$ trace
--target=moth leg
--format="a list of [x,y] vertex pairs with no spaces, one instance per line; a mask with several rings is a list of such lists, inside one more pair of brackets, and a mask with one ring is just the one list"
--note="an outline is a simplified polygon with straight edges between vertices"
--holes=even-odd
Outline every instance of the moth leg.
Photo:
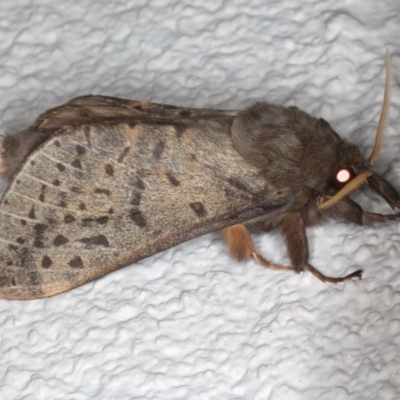
[[361,278],[362,274],[362,270],[358,270],[348,275],[341,277],[330,277],[323,274],[311,265],[308,263],[309,255],[307,238],[303,221],[299,213],[288,213],[283,220],[282,233],[285,238],[290,259],[295,269],[298,273],[306,269],[323,282],[339,283],[356,277]]
[[358,270],[345,276],[341,277],[330,277],[323,274],[311,265],[307,263],[307,269],[315,276],[323,282],[338,283],[346,281],[350,279],[357,278],[361,279],[362,277],[362,270]]
[[368,212],[363,212],[362,214],[362,218],[363,222],[369,223],[380,222],[385,222],[389,221],[398,220],[400,219],[400,213],[392,214],[383,214]]
[[294,268],[276,264],[272,264],[268,261],[256,251],[254,243],[249,232],[245,226],[241,224],[237,224],[230,227],[222,229],[220,232],[229,250],[230,255],[235,259],[239,261],[247,261],[252,257],[266,267],[275,270],[295,271]]
[[[400,220],[400,213],[390,214],[384,214],[369,212],[364,211],[357,203],[348,198],[344,198],[330,208],[323,210],[322,215],[335,220],[347,223],[353,223],[359,225],[376,223],[377,222],[385,222],[397,220]],[[312,225],[312,221],[309,221],[308,225]],[[317,216],[317,220],[319,220],[321,216]]]
[[263,266],[273,270],[280,270],[296,272],[295,268],[278,264],[272,264],[257,252],[254,252],[252,255],[255,260],[259,262]]
[[[321,214],[316,216],[317,222],[321,217],[322,215],[328,218],[347,223],[353,223],[357,225],[370,224],[378,222],[385,222],[397,220],[400,220],[400,213],[390,214],[384,214],[369,212],[364,211],[357,203],[348,198],[345,198],[340,201],[331,207],[325,210],[322,210]],[[308,221],[308,225],[313,225],[313,220]]]

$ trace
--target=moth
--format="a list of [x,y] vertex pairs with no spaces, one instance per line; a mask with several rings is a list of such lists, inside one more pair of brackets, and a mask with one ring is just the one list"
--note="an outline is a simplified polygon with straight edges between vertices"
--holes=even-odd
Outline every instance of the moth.
[[[0,202],[0,298],[24,300],[47,297],[69,290],[156,253],[203,234],[219,230],[235,260],[244,261],[253,258],[270,269],[298,272],[308,270],[322,281],[335,283],[362,276],[362,270],[337,278],[325,276],[310,264],[306,228],[329,218],[359,225],[400,219],[400,213],[384,215],[365,211],[347,195],[365,184],[393,208],[400,208],[400,197],[392,185],[370,168],[379,150],[389,104],[390,66],[387,55],[384,103],[374,149],[368,160],[364,159],[358,147],[341,138],[324,119],[313,117],[294,106],[288,107],[260,102],[238,111],[184,108],[101,96],[79,97],[41,114],[27,130],[0,138],[0,174],[10,182]],[[256,251],[250,232],[266,232],[280,226],[292,266],[274,265]]]

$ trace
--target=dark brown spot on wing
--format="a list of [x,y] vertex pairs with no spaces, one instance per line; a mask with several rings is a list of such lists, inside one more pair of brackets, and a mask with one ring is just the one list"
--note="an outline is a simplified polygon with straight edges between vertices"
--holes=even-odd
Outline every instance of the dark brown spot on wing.
[[75,221],[75,218],[71,215],[69,214],[64,217],[64,222],[67,223],[71,223]]
[[75,159],[71,164],[71,166],[76,167],[74,168],[82,169],[82,165],[80,160],[79,159]]
[[39,223],[34,225],[35,235],[34,241],[33,244],[34,247],[44,247],[44,242],[43,244],[44,237],[44,233],[45,231],[48,227],[48,225]]
[[249,190],[243,183],[238,180],[233,178],[229,178],[227,181],[228,183],[237,189],[241,191],[243,191],[247,193],[249,192]]
[[57,179],[56,178],[53,182],[53,185],[56,186],[60,186],[60,181]]
[[130,147],[126,147],[121,153],[117,159],[118,162],[121,163],[127,155],[130,150]]
[[68,241],[68,240],[65,236],[61,235],[59,235],[54,239],[53,244],[53,245],[58,247],[59,246],[66,244]]
[[206,211],[202,203],[200,202],[193,202],[189,204],[191,208],[196,214],[197,216],[202,217],[206,215]]
[[28,217],[31,219],[35,219],[35,206],[32,206],[31,211],[29,211]]
[[56,165],[57,169],[61,172],[65,171],[66,168],[65,167],[62,163],[57,163]]
[[42,267],[47,269],[48,268],[52,265],[52,261],[46,254],[42,259]]
[[177,138],[180,139],[183,135],[187,128],[187,126],[182,124],[178,124],[176,125],[175,126],[175,133]]
[[153,151],[153,157],[157,159],[160,159],[165,147],[165,144],[163,140],[160,140],[156,145]]
[[99,194],[105,194],[106,196],[110,196],[110,190],[106,189],[99,188],[95,188],[95,189],[94,193]]
[[229,187],[225,187],[224,189],[224,193],[227,198],[234,198],[236,194],[237,196],[237,190],[236,192],[233,188]]
[[46,185],[42,185],[41,193],[39,197],[39,199],[42,203],[43,202],[45,201],[45,197],[44,194],[46,189]]
[[81,145],[77,144],[79,145],[76,145],[76,150],[77,154],[82,155],[86,153],[86,148]]
[[85,210],[86,209],[86,205],[84,203],[80,203],[79,208],[81,210]]
[[101,216],[103,217],[93,218],[85,218],[82,220],[83,226],[89,226],[91,222],[97,223],[101,225],[103,225],[107,223],[109,218],[108,216]]
[[135,206],[139,206],[141,201],[141,194],[140,192],[137,192],[133,193],[132,197],[131,202],[130,204]]
[[105,171],[107,175],[112,176],[114,175],[114,171],[112,166],[111,164],[107,164],[105,168]]
[[131,209],[129,214],[132,221],[139,227],[143,228],[147,226],[147,223],[144,217],[140,211],[136,209]]
[[60,147],[61,145],[59,140],[55,140],[54,143],[54,144],[56,147]]
[[71,268],[82,269],[84,267],[83,262],[80,256],[76,256],[68,262],[68,264]]
[[172,174],[167,172],[166,175],[166,176],[170,183],[174,186],[179,186],[180,184],[180,183]]
[[84,134],[86,138],[88,145],[89,148],[91,148],[91,133],[90,128],[89,126],[85,126],[84,129]]
[[20,222],[22,225],[26,225],[27,224],[26,220],[22,219],[21,218]]
[[80,188],[75,186],[71,187],[71,190],[72,192],[77,194],[80,193]]
[[143,190],[145,189],[145,185],[142,179],[138,176],[136,176],[136,177],[132,179],[132,185],[141,190]]
[[23,238],[19,237],[16,239],[16,242],[20,244],[24,244],[25,242],[25,240]]
[[109,243],[105,235],[98,235],[96,236],[85,238],[78,240],[86,245],[85,247],[88,248],[92,246],[98,246],[109,247]]

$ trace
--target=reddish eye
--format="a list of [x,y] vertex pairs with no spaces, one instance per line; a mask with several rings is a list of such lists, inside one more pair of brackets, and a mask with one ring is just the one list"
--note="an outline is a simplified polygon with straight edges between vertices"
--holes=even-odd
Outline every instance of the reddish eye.
[[336,175],[336,180],[340,183],[346,183],[351,179],[351,175],[348,169],[341,169]]
[[336,188],[341,188],[351,180],[354,178],[355,174],[352,168],[342,168],[336,173],[333,184]]

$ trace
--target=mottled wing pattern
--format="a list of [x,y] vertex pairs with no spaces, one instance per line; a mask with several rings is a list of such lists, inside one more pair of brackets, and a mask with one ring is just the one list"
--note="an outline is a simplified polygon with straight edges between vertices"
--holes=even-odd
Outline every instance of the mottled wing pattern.
[[207,232],[272,211],[282,206],[284,200],[271,204],[265,199],[269,189],[257,169],[244,161],[233,147],[229,136],[218,124],[210,135],[210,125],[201,124],[137,123],[117,122],[63,128],[51,137],[28,157],[15,175],[0,204],[0,297],[14,299],[28,299],[46,297],[71,289],[138,260]]

